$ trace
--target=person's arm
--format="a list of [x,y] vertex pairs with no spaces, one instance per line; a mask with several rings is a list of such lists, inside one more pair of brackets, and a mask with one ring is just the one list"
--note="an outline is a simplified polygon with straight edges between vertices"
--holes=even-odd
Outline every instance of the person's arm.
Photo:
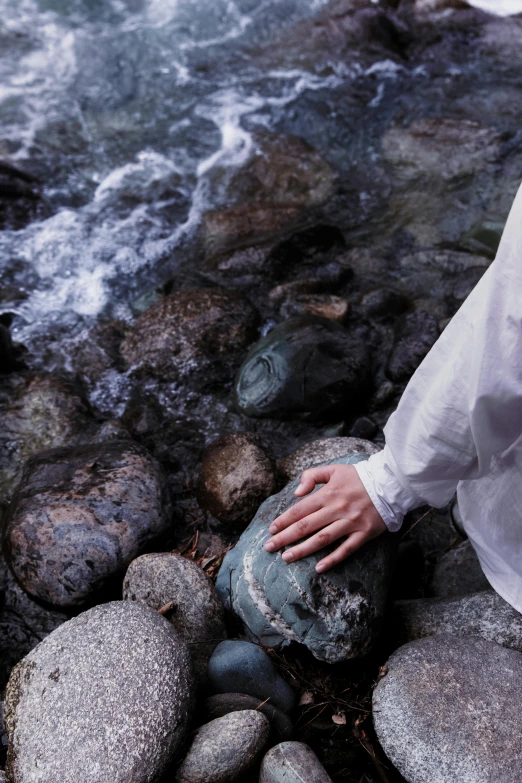
[[[314,549],[304,541],[285,554],[285,559],[295,560],[348,535],[342,546],[318,564],[319,571],[331,567],[384,529],[398,530],[406,511],[426,503],[439,508],[450,501],[460,480],[478,478],[488,472],[492,455],[506,451],[522,434],[522,187],[514,202],[496,258],[410,380],[397,409],[385,427],[386,446],[384,450],[354,467],[337,465],[326,485],[276,519],[269,530],[276,534],[266,545],[271,552],[314,533]],[[305,486],[298,494],[308,494],[316,484],[325,480],[324,469],[317,468],[304,472]],[[328,492],[333,480],[336,493]]]

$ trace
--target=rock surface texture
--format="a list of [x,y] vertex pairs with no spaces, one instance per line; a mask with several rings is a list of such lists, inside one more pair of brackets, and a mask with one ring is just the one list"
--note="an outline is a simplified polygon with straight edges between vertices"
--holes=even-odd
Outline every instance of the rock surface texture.
[[176,775],[176,783],[232,783],[237,780],[255,764],[267,742],[270,729],[269,721],[260,711],[244,710],[211,721],[198,729],[189,750]]
[[290,739],[293,728],[292,721],[284,712],[266,701],[266,697],[262,699],[243,693],[219,693],[207,698],[203,706],[203,712],[206,722],[233,712],[245,710],[256,710],[262,712],[269,720],[272,728],[271,735],[278,742]]
[[[315,572],[315,565],[325,552],[288,564],[282,560],[281,553],[271,554],[264,551],[264,544],[270,536],[268,526],[279,514],[298,501],[294,495],[297,479],[286,486],[281,492],[265,501],[234,549],[227,554],[219,573],[216,586],[222,599],[242,619],[252,635],[268,647],[279,647],[293,641],[304,644],[318,659],[333,663],[364,655],[370,651],[377,638],[384,612],[392,568],[394,541],[391,536],[384,535],[372,541],[343,563],[323,574]],[[334,461],[353,465],[365,458],[359,454],[349,454]]]
[[123,588],[123,599],[145,603],[153,609],[158,610],[172,603],[171,607],[164,615],[176,629],[190,651],[198,680],[204,682],[206,678],[208,661],[216,645],[226,636],[222,605],[217,595],[213,584],[200,567],[186,558],[174,553],[154,553],[140,556],[132,562],[125,576]]
[[6,557],[18,581],[29,594],[49,604],[60,607],[72,607],[80,605],[126,568],[130,561],[140,554],[145,546],[167,531],[171,520],[167,488],[158,463],[140,446],[131,442],[118,440],[66,449],[58,449],[42,453],[28,462],[10,508],[4,535]]
[[350,405],[361,393],[367,383],[367,353],[363,342],[343,327],[328,319],[311,316],[301,316],[277,325],[252,347],[240,368],[236,383],[236,404],[243,413],[252,417],[293,418],[318,418]]
[[387,672],[375,688],[373,704],[374,723],[378,738],[389,759],[409,783],[495,783],[519,780],[522,760],[522,716],[520,710],[522,671],[522,655],[481,639],[463,639],[445,635],[417,641],[402,647],[386,663]]
[[220,643],[216,648],[209,662],[209,679],[214,690],[221,693],[229,693],[233,687],[240,692],[266,700],[270,703],[284,712],[290,712],[296,704],[296,695],[292,688],[278,673],[276,668],[267,654],[259,646],[245,641],[228,640]]
[[395,602],[392,607],[391,623],[399,641],[405,642],[423,637],[442,634],[469,637],[479,637],[522,652],[522,616],[492,589],[468,595],[446,599],[407,600]]
[[243,527],[250,522],[262,501],[272,494],[276,488],[275,464],[264,448],[260,439],[249,432],[236,432],[217,439],[205,451],[197,485],[197,497],[199,505],[210,512],[219,520],[232,527]]
[[16,667],[11,677],[6,694],[6,724],[10,741],[7,770],[11,783],[148,783],[156,781],[178,752],[192,714],[194,684],[189,652],[173,627],[155,611],[138,603],[114,602],[95,607],[63,625],[49,636]]
[[456,547],[443,555],[436,565],[428,589],[429,595],[433,597],[448,598],[464,595],[489,589],[490,585],[482,570],[476,553],[470,541],[466,540]]
[[310,442],[278,461],[277,466],[282,477],[287,481],[299,478],[302,472],[306,469],[332,461],[349,453],[357,453],[368,457],[377,452],[381,449],[370,441],[361,438],[345,437],[319,438]]
[[179,291],[163,298],[151,306],[138,318],[122,343],[121,352],[128,366],[140,372],[148,372],[167,380],[177,380],[186,375],[198,371],[247,347],[256,338],[258,318],[256,311],[246,298],[235,292],[215,288],[211,289],[195,289]]
[[315,754],[309,746],[300,742],[283,742],[274,747],[264,756],[261,766],[259,783],[304,783],[331,783],[331,779]]

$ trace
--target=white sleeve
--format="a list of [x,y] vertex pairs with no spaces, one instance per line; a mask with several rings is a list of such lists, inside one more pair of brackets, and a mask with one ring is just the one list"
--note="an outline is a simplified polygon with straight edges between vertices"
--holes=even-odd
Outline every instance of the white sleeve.
[[356,466],[359,475],[377,509],[390,530],[398,530],[406,512],[425,503],[440,508],[451,500],[459,481],[479,478],[488,472],[492,456],[508,449],[522,435],[522,187],[511,210],[496,258],[412,377],[395,412],[391,416],[384,430],[386,445],[384,450]]

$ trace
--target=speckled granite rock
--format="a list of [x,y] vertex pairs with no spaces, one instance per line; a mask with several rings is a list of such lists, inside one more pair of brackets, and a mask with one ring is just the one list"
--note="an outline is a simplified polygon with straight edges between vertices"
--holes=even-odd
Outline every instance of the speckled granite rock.
[[275,463],[264,448],[259,437],[249,432],[236,432],[221,437],[209,445],[203,454],[202,465],[197,484],[197,498],[199,505],[225,524],[237,529],[243,529],[251,520],[262,501],[276,490]]
[[471,638],[464,639],[445,635],[413,642],[397,650],[385,665],[386,673],[375,688],[373,704],[374,724],[380,743],[392,763],[409,783],[495,783],[519,780],[522,761],[522,714],[520,710],[522,695],[522,654],[481,639]]
[[202,682],[206,680],[208,661],[216,645],[226,637],[222,605],[217,595],[213,584],[200,567],[186,558],[174,553],[154,553],[140,556],[130,564],[125,577],[123,587],[123,599],[142,602],[157,610],[172,602],[174,606],[164,615],[178,632],[190,650],[198,681]]
[[6,723],[10,741],[7,770],[11,783],[142,783],[156,780],[178,752],[192,714],[194,683],[189,651],[173,627],[158,613],[140,603],[114,602],[95,607],[66,623],[52,633],[15,668],[9,682],[6,697]]
[[36,598],[58,607],[72,607],[80,605],[126,568],[130,561],[139,555],[145,546],[166,532],[171,522],[168,490],[159,465],[141,446],[126,440],[106,442],[43,452],[28,462],[10,507],[4,534],[5,556],[17,579],[25,590]]
[[346,437],[329,437],[311,441],[278,461],[277,466],[281,475],[287,482],[299,477],[304,470],[334,460],[338,457],[342,457],[349,453],[358,453],[367,458],[381,449],[371,442],[360,438]]
[[210,682],[215,691],[222,693],[229,693],[233,687],[240,692],[266,700],[284,712],[290,712],[296,704],[297,697],[290,685],[279,675],[275,666],[267,654],[258,646],[247,641],[228,640],[220,643],[216,648],[210,660],[208,669]]
[[198,729],[189,750],[176,775],[176,783],[233,783],[255,764],[267,742],[270,729],[269,721],[261,712],[250,710],[231,713],[208,723]]
[[482,570],[476,553],[470,541],[466,540],[458,546],[444,554],[435,566],[431,580],[428,586],[428,594],[433,597],[447,598],[460,596],[489,589],[490,585]]
[[271,735],[276,743],[291,738],[293,727],[292,721],[284,712],[265,700],[243,693],[218,693],[206,699],[204,703],[202,712],[206,722],[233,712],[250,709],[260,711],[267,717],[271,724]]
[[[264,551],[264,544],[270,536],[268,529],[270,523],[283,511],[299,500],[293,495],[298,482],[294,480],[279,493],[266,500],[234,549],[227,553],[218,576],[216,587],[223,601],[244,621],[252,636],[268,647],[280,647],[293,641],[303,643],[318,659],[333,663],[364,655],[370,651],[378,636],[384,612],[391,575],[395,538],[386,534],[372,541],[344,562],[323,574],[315,572],[315,565],[324,555],[324,551],[290,564],[283,562],[281,553],[271,554]],[[364,459],[359,453],[336,458],[333,462],[353,464]]]
[[404,642],[423,637],[448,633],[456,636],[479,637],[506,647],[513,648],[522,652],[522,616],[494,591],[490,589],[469,595],[445,599],[425,599],[397,601],[392,606],[391,624],[399,641]]
[[304,783],[331,783],[331,779],[315,754],[309,746],[300,742],[283,742],[269,750],[262,760],[259,783]]

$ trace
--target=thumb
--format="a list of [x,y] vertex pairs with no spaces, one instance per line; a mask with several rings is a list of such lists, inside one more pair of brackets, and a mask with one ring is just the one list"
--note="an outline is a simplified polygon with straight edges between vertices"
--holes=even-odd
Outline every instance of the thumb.
[[330,479],[334,472],[335,465],[326,465],[308,469],[303,472],[300,479],[300,483],[296,489],[294,494],[297,496],[301,496],[310,493],[314,488],[316,484],[320,484],[327,483]]

